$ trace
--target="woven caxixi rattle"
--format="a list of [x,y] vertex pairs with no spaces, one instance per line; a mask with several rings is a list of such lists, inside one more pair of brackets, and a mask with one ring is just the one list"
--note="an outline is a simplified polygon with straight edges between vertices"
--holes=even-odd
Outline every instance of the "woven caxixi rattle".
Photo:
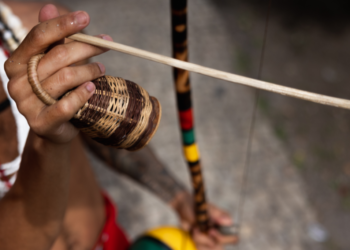
[[[95,93],[75,115],[71,122],[85,134],[97,141],[105,145],[126,149],[132,151],[140,149],[146,145],[153,136],[157,129],[161,118],[161,106],[159,102],[155,97],[149,96],[148,92],[138,85],[130,81],[121,78],[108,76],[103,76],[92,81],[96,87]],[[56,102],[42,87],[38,79],[37,70],[38,63],[45,54],[39,54],[31,58],[28,64],[28,79],[32,87],[33,91],[38,97],[42,101],[47,105],[51,105]]]

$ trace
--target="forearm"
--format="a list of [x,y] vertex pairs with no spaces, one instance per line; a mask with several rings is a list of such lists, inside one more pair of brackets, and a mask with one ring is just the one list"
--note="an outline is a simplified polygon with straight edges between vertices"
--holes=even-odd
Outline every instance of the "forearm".
[[184,187],[162,163],[158,160],[149,147],[147,147],[135,152],[131,152],[124,150],[120,150],[104,146],[88,138],[84,138],[89,148],[103,161],[114,170],[126,175],[147,188],[163,200],[163,201],[172,205],[177,196],[188,191]]
[[23,154],[21,165],[16,182],[10,191],[0,202],[0,240],[2,249],[49,249],[56,238],[61,228],[68,198],[69,178],[69,144],[59,145],[40,138],[30,131],[28,138]]

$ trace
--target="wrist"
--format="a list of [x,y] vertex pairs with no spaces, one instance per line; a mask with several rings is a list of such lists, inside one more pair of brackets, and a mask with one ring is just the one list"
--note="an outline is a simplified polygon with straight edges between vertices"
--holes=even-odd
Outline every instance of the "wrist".
[[186,204],[191,203],[192,205],[192,197],[188,191],[186,190],[182,190],[178,192],[177,192],[175,196],[173,198],[168,204],[176,211],[180,211],[183,206],[183,204]]
[[193,202],[193,198],[191,194],[187,191],[185,190],[177,193],[169,204],[174,210],[177,214],[180,220],[183,229],[188,230],[193,226],[195,222],[194,211]]
[[31,130],[30,129],[28,136],[27,143],[29,143],[32,145],[33,149],[37,151],[38,152],[55,150],[65,150],[69,149],[71,145],[71,141],[63,143],[57,143],[50,140],[49,139],[38,136],[36,133]]
[[[16,196],[25,195],[22,197],[28,197],[32,195],[36,196],[38,192],[33,192],[33,187],[45,187],[43,190],[47,189],[48,183],[52,184],[62,179],[66,180],[61,182],[64,183],[60,189],[62,190],[68,185],[70,164],[69,165],[70,153],[70,143],[64,144],[58,144],[37,135],[30,129],[24,150],[22,154],[22,158],[16,181],[14,185],[11,189],[12,193],[18,195]],[[35,180],[35,185],[33,186],[33,180]]]
[[23,153],[22,160],[23,161],[30,165],[33,157],[39,160],[41,164],[40,165],[46,166],[45,169],[50,170],[54,165],[59,165],[63,162],[67,163],[69,160],[70,151],[71,147],[71,142],[65,143],[56,143],[48,139],[40,137],[31,130],[30,129],[28,136],[25,148]]

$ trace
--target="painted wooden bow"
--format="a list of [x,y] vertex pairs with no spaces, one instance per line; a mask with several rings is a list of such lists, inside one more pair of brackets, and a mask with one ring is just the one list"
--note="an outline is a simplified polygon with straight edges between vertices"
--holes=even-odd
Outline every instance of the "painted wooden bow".
[[[209,221],[203,176],[201,167],[199,150],[196,143],[191,95],[191,87],[189,75],[189,71],[177,68],[173,68],[174,77],[176,92],[177,107],[180,123],[180,127],[182,136],[183,150],[190,172],[194,195],[194,207],[196,224],[202,232],[207,232],[209,228]],[[187,23],[187,0],[171,0],[171,19],[172,41],[173,58],[183,61],[188,61]]]

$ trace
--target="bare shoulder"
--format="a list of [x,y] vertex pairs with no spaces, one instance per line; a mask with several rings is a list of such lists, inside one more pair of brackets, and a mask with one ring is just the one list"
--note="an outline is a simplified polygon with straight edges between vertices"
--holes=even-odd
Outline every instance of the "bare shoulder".
[[[30,30],[31,29],[36,25],[38,24],[38,14],[41,8],[47,4],[47,2],[29,2],[23,1],[25,2],[19,1],[3,1],[6,5],[10,7],[13,13],[20,18],[22,22],[26,29]],[[69,12],[69,9],[61,5],[59,5],[55,3],[55,5],[58,9],[61,15]]]

